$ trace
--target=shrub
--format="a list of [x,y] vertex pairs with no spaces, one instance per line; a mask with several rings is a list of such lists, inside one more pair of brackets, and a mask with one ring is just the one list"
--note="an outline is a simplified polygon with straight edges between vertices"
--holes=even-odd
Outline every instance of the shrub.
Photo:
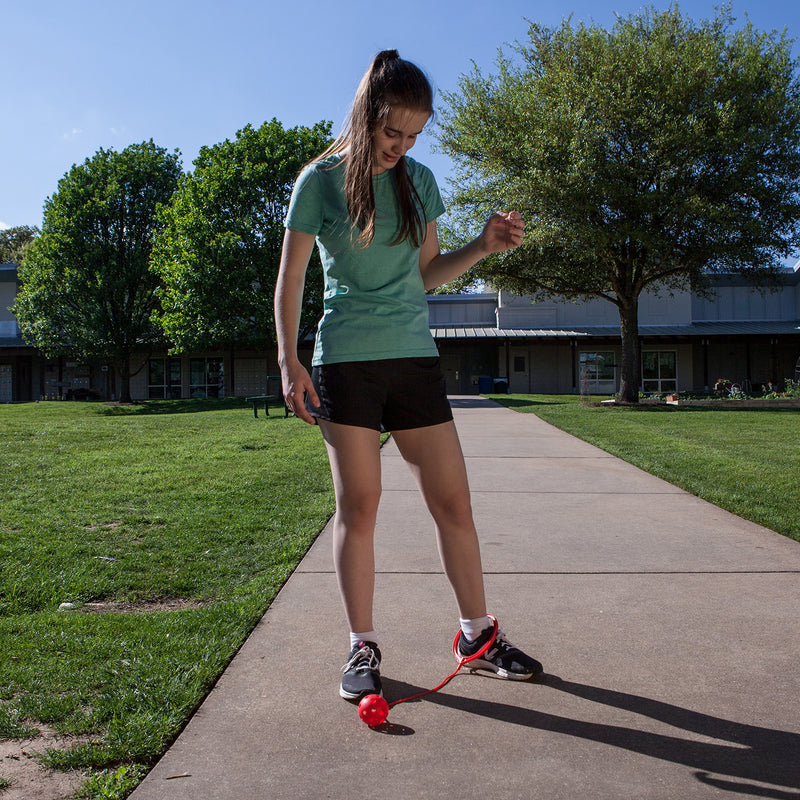
[[800,378],[796,380],[792,380],[791,378],[786,378],[785,383],[784,392],[787,397],[800,398]]

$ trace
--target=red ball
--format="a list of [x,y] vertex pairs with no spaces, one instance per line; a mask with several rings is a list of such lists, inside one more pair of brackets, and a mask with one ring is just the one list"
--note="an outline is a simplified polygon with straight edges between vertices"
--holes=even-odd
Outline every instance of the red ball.
[[388,718],[389,708],[387,701],[382,696],[375,694],[365,695],[359,703],[358,708],[358,712],[362,721],[371,727],[375,727],[381,724]]

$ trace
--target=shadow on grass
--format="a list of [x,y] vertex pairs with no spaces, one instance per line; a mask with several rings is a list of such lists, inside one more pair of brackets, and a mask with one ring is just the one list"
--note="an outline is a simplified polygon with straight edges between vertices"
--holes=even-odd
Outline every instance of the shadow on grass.
[[779,401],[767,402],[763,404],[748,404],[746,400],[739,404],[735,401],[725,401],[718,405],[712,403],[706,404],[694,404],[688,403],[677,407],[679,411],[706,412],[713,411],[730,413],[742,412],[773,413],[793,413],[797,414],[800,410],[800,403],[794,404],[783,403]]
[[[181,414],[230,410],[235,409],[252,409],[252,403],[247,403],[243,397],[232,397],[221,399],[204,398],[171,400],[159,400],[145,401],[129,405],[103,405],[98,408],[99,413],[107,416],[156,415]],[[276,401],[274,408],[283,410],[283,404]]]
[[748,401],[724,400],[720,401],[694,400],[681,401],[679,406],[645,399],[637,403],[603,403],[598,397],[587,403],[582,403],[577,395],[568,395],[486,395],[486,397],[506,407],[519,410],[561,406],[622,412],[676,413],[691,412],[754,412],[777,413],[800,413],[800,400]]
[[566,396],[562,402],[555,397],[551,400],[540,400],[522,396],[492,395],[485,395],[486,398],[492,400],[505,407],[512,408],[527,408],[536,406],[569,405],[577,404],[575,400],[566,398],[572,396]]
[[677,406],[658,404],[643,404],[626,404],[601,406],[600,404],[590,404],[590,408],[602,408],[607,410],[629,412],[672,413],[733,413],[750,412],[775,414],[776,413],[792,413],[797,414],[800,410],[800,406],[793,407],[789,406],[771,406],[763,405],[753,406],[741,405],[737,406],[725,404],[694,404],[688,403]]

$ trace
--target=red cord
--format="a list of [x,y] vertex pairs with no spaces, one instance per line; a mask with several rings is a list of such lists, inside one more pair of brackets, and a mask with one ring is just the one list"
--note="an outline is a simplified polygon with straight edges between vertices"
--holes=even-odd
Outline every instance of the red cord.
[[455,671],[436,687],[412,696],[396,700],[388,704],[389,708],[401,703],[417,699],[438,691],[444,687],[447,683],[455,677],[464,665],[482,656],[488,651],[495,641],[498,631],[498,623],[496,618],[491,615],[487,615],[493,624],[493,631],[488,641],[473,655],[466,657],[459,657],[458,650],[458,642],[460,637],[461,631],[457,632],[453,642],[453,652],[459,663]]

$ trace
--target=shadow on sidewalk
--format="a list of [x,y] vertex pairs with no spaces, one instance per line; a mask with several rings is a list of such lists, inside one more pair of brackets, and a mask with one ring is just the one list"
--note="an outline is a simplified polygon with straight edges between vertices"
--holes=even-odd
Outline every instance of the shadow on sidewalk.
[[[510,705],[438,693],[426,696],[417,702],[425,701],[504,722],[598,742],[696,769],[695,776],[699,782],[724,790],[776,800],[799,800],[800,783],[800,734],[749,725],[689,710],[653,699],[564,680],[553,675],[546,675],[531,685],[561,691],[592,702],[627,711],[718,741],[700,741],[634,728],[583,721]],[[423,692],[422,688],[384,677],[384,694],[389,702]],[[414,730],[388,722],[376,730],[385,734],[410,735]],[[777,788],[749,785],[741,780],[773,784]],[[483,678],[487,677],[463,674],[457,678]]]
[[448,400],[452,409],[467,408],[490,408],[499,405],[493,400],[480,396],[461,396],[457,397],[449,397]]

